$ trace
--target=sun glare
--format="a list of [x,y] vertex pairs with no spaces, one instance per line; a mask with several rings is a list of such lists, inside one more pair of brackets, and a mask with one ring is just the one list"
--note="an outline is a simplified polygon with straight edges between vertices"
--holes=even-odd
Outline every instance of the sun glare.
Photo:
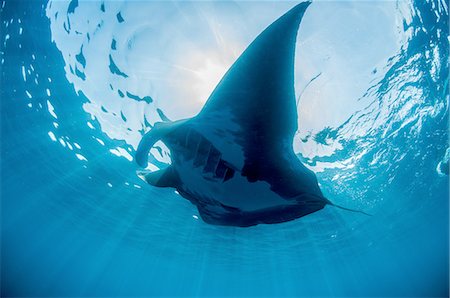
[[199,65],[198,69],[195,70],[196,75],[195,77],[195,81],[190,84],[190,87],[195,95],[194,97],[197,102],[201,103],[205,103],[216,86],[220,81],[226,72],[230,65],[224,62],[224,59],[206,58],[203,64]]

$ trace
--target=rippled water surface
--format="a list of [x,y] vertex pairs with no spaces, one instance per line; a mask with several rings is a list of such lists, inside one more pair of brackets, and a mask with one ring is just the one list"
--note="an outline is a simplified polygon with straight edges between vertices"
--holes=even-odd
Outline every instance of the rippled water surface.
[[[223,1],[69,1],[1,1],[1,246],[1,296],[371,296],[448,296],[448,187],[448,164],[450,157],[448,138],[448,1],[315,1],[306,12],[298,34],[295,77],[299,128],[293,143],[298,157],[316,173],[324,194],[336,203],[371,213],[370,217],[330,207],[297,220],[281,224],[242,228],[211,226],[200,220],[196,207],[170,189],[155,189],[138,178],[133,157],[140,139],[158,121],[183,119],[197,114],[222,76],[247,46],[264,28],[297,3],[293,2]],[[170,162],[170,151],[161,143],[151,151],[149,169],[158,169]]]

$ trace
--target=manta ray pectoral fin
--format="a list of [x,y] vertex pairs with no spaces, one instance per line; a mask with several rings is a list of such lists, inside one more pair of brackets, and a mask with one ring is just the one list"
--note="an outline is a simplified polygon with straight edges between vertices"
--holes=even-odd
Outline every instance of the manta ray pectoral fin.
[[146,170],[137,172],[138,176],[142,177],[145,181],[151,185],[159,187],[172,187],[176,188],[179,184],[179,178],[177,172],[170,166],[164,169],[156,171],[148,171]]
[[[278,188],[282,188],[277,181],[273,171],[274,167],[283,168],[278,162],[279,156],[283,156],[282,160],[286,160],[288,169],[296,158],[293,151],[293,139],[298,128],[298,119],[294,84],[295,54],[297,35],[301,21],[306,10],[312,2],[308,1],[296,5],[258,35],[230,68],[215,88],[200,113],[192,119],[191,125],[207,139],[214,140],[213,144],[219,149],[228,162],[237,165],[242,174],[251,182],[263,180]],[[284,158],[287,154],[292,157]]]

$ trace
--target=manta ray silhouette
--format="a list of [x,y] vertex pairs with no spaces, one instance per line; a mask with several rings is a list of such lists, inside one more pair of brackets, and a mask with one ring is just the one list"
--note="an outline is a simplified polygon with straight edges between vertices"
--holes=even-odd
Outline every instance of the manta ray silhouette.
[[[171,122],[159,122],[141,139],[135,158],[139,166],[146,167],[149,151],[159,139],[170,149],[172,164],[166,168],[155,172],[143,171],[138,172],[150,185],[161,187],[173,187],[184,197],[196,205],[202,219],[209,224],[240,226],[250,226],[262,223],[270,224],[289,221],[320,210],[327,204],[336,206],[323,196],[314,173],[303,165],[293,152],[293,140],[297,127],[297,111],[294,87],[294,62],[296,38],[301,20],[310,2],[304,2],[297,5],[264,30],[248,47],[223,77],[198,115],[192,118]],[[337,206],[342,209],[353,210]]]

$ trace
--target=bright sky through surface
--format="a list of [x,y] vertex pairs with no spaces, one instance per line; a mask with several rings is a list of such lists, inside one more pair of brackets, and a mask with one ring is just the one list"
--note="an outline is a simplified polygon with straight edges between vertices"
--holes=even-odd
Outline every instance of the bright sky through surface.
[[[55,12],[61,12],[60,16],[67,12],[68,2],[50,2],[46,12],[51,21],[52,37],[65,58],[67,77],[76,89],[86,95],[90,102],[85,104],[84,109],[98,120],[102,129],[110,138],[124,140],[136,148],[145,117],[152,124],[160,119],[155,109],[160,109],[172,120],[194,116],[201,108],[225,72],[260,32],[298,2],[171,2],[115,1],[105,3],[105,12],[101,12],[99,2],[80,2],[74,13],[69,14],[71,30],[67,32],[64,28],[67,18],[63,17],[55,18]],[[318,131],[327,126],[337,126],[366,104],[357,101],[376,79],[380,78],[388,59],[400,49],[398,14],[395,2],[377,1],[351,3],[344,1],[333,2],[325,1],[312,3],[305,15],[298,34],[296,60],[296,94],[301,96],[299,107],[299,129],[300,135]],[[118,89],[123,93],[127,91],[140,97],[151,96],[155,102],[149,103],[119,96]],[[127,77],[110,73],[111,59]],[[85,81],[69,69],[82,69],[86,77]],[[82,52],[86,61],[84,66],[75,58]],[[123,22],[118,22],[119,11]],[[86,39],[86,32],[91,36]]]

